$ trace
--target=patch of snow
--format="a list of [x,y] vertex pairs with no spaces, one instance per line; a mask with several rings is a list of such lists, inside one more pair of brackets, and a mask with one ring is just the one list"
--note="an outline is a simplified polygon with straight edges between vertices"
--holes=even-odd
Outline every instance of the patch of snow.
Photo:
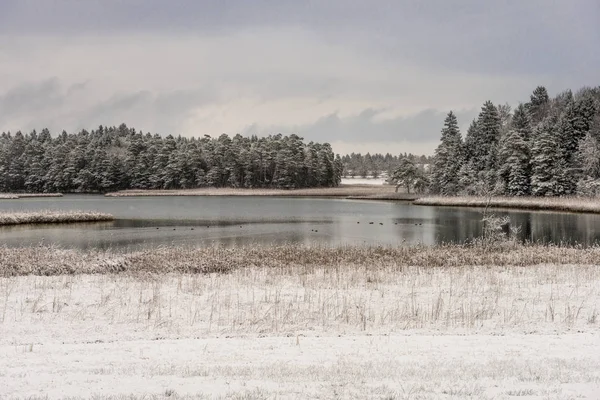
[[138,396],[170,393],[228,398],[252,394],[259,398],[386,398],[390,397],[430,399],[444,398],[461,399],[485,399],[524,396],[529,399],[566,398],[597,399],[600,392],[600,357],[596,351],[600,346],[600,336],[596,334],[561,335],[455,336],[410,335],[368,336],[363,335],[310,337],[218,338],[187,338],[176,340],[141,340],[92,343],[35,345],[31,350],[8,345],[0,346],[0,397],[4,399],[45,394],[50,400],[74,396],[85,398],[134,394]]
[[326,268],[294,273],[247,267],[222,275],[128,275],[26,276],[0,279],[0,400],[47,395],[49,399],[75,397],[104,399],[111,395],[160,396],[173,392],[203,398],[337,398],[502,399],[514,397],[533,399],[599,398],[600,385],[600,337],[597,305],[600,300],[600,274],[594,265],[540,265],[527,267],[407,268],[401,273],[390,274],[381,269],[366,270],[340,266],[335,273]]
[[382,185],[387,184],[386,179],[388,178],[356,178],[346,177],[341,179],[341,184],[346,185]]

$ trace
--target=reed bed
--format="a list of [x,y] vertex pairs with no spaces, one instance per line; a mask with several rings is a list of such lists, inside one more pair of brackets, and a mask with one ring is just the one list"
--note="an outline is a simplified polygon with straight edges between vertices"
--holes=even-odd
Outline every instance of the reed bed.
[[295,332],[389,332],[417,329],[459,332],[463,329],[497,332],[508,330],[553,332],[572,329],[597,331],[600,321],[600,249],[522,248],[487,251],[457,247],[436,248],[315,250],[286,246],[271,250],[198,249],[194,250],[162,249],[122,256],[95,252],[85,253],[47,248],[14,250],[2,249],[0,257],[4,277],[0,277],[0,326],[17,324],[16,338],[32,331],[32,324],[44,328],[34,338],[73,337],[66,329],[85,333],[85,340],[104,340],[147,332],[155,335],[260,334]]
[[63,193],[20,193],[16,195],[20,198],[35,198],[54,197],[63,197]]
[[347,199],[362,200],[379,200],[402,201],[413,201],[418,199],[419,195],[410,193],[412,194],[401,192],[393,192],[387,193],[377,193],[368,195],[358,196],[348,196]]
[[267,196],[290,197],[342,197],[359,196],[361,197],[383,195],[394,196],[394,186],[356,185],[339,185],[341,186],[330,188],[317,188],[295,189],[253,189],[231,188],[208,188],[181,190],[126,190],[104,194],[108,197],[156,196]]
[[91,222],[110,221],[115,219],[111,214],[85,211],[56,211],[47,210],[43,211],[19,212],[0,212],[0,226],[28,224],[45,224]]
[[407,267],[439,268],[480,266],[525,266],[545,264],[560,265],[600,265],[600,247],[585,248],[532,245],[502,244],[490,246],[478,245],[455,245],[388,247],[336,247],[290,245],[225,248],[221,247],[163,247],[123,254],[109,252],[68,250],[50,246],[31,248],[16,248],[0,247],[0,276],[43,275],[109,274],[118,273],[141,273],[162,274],[175,273],[198,274],[227,273],[244,268],[263,268],[282,271],[321,268],[334,271],[342,267],[364,268],[374,271],[381,269],[401,273]]
[[439,197],[423,197],[412,202],[416,205],[439,206],[474,207],[504,208],[532,210],[545,210],[567,212],[596,213],[600,213],[600,199],[587,197],[494,197],[490,198],[473,196],[449,197],[437,196]]
[[570,393],[597,393],[600,361],[596,354],[600,324],[600,250],[503,244],[492,246],[449,246],[398,248],[326,248],[291,245],[273,247],[188,249],[173,247],[119,255],[109,252],[64,250],[50,247],[15,249],[0,248],[0,368],[0,397],[22,399],[48,392],[51,398],[63,398],[66,389],[75,398],[122,399],[183,398],[202,391],[212,398],[294,398],[310,398],[489,399],[536,395],[540,398],[577,398]]
[[55,197],[63,197],[63,193],[20,193],[16,194],[10,193],[1,193],[0,195],[0,199],[9,199],[30,198],[34,198]]

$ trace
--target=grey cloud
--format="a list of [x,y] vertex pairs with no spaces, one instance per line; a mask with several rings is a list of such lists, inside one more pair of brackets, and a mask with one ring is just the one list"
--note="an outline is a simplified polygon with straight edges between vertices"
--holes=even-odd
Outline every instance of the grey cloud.
[[65,129],[69,131],[92,128],[101,125],[117,125],[124,122],[137,128],[165,134],[181,134],[183,125],[192,110],[207,104],[217,99],[215,92],[211,88],[185,91],[167,91],[154,93],[146,90],[128,93],[115,94],[104,100],[99,100],[92,94],[87,82],[73,84],[65,87],[57,78],[19,85],[0,95],[0,130],[26,130],[48,128],[55,132]]
[[183,127],[192,111],[197,108],[217,100],[215,92],[209,89],[176,91],[153,93],[146,91],[116,95],[107,100],[92,107],[83,113],[78,127],[86,127],[90,125],[117,125],[122,122],[140,129],[149,130],[156,133],[177,135],[184,134]]
[[600,64],[600,48],[596,45],[600,39],[600,3],[596,0],[575,0],[567,2],[550,2],[546,0],[532,0],[524,2],[494,2],[475,0],[452,1],[442,0],[419,2],[407,0],[356,0],[302,1],[297,0],[213,1],[183,0],[168,2],[161,0],[105,0],[71,1],[5,0],[0,11],[0,33],[19,34],[26,25],[28,33],[85,33],[148,32],[163,34],[177,34],[183,31],[209,35],[265,27],[299,27],[315,32],[325,41],[338,42],[372,56],[416,61],[423,64],[474,72],[529,74],[558,74],[568,72],[582,74],[589,79],[600,79],[593,67]]
[[[139,129],[162,133],[187,134],[231,132],[255,121],[246,133],[298,133],[311,140],[345,141],[351,143],[404,140],[423,142],[437,140],[447,108],[464,108],[457,116],[465,129],[487,97],[496,102],[524,101],[535,86],[543,83],[552,94],[571,86],[597,85],[600,80],[600,25],[600,3],[596,0],[505,2],[460,1],[364,0],[235,0],[219,1],[197,0],[85,0],[0,0],[0,87],[15,86],[0,96],[0,129],[26,129],[47,127],[70,130],[124,122]],[[404,117],[383,118],[392,112],[403,113]]]
[[61,104],[64,100],[64,94],[61,90],[58,79],[53,78],[38,82],[21,84],[9,90],[4,94],[0,96],[0,122],[2,117],[21,115],[38,112],[56,104]]
[[[379,118],[384,110],[378,110],[370,108],[364,110],[357,115],[342,117],[336,112],[323,116],[313,123],[299,126],[279,126],[263,127],[255,124],[243,130],[245,134],[256,134],[261,135],[278,133],[289,134],[294,133],[308,140],[319,141],[327,140],[333,142],[339,141],[349,143],[372,142],[399,142],[403,141],[418,142],[431,142],[439,139],[440,134],[447,111],[428,109],[407,117],[399,117],[388,119]],[[468,110],[459,110],[455,112],[464,133],[471,121],[477,116],[479,109],[470,109]]]

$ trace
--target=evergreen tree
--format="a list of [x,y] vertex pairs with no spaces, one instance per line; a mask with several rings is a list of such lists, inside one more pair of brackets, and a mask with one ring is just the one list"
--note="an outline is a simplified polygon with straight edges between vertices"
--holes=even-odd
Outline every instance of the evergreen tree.
[[549,111],[550,103],[550,99],[547,91],[544,86],[538,86],[533,92],[530,98],[530,102],[526,105],[531,121],[534,126],[536,125],[544,119]]
[[422,173],[411,159],[407,157],[403,157],[400,161],[398,168],[394,172],[392,176],[392,181],[396,186],[396,193],[401,185],[407,188],[407,193],[410,193],[411,188],[416,184],[421,177]]
[[534,136],[532,148],[533,157],[532,164],[531,191],[533,195],[540,196],[549,196],[561,194],[562,190],[560,186],[561,177],[564,173],[562,164],[560,158],[560,150],[559,143],[555,128],[557,121],[556,116],[546,117],[536,129]]
[[444,195],[454,195],[458,193],[459,187],[459,171],[462,165],[463,158],[462,151],[463,144],[456,116],[451,110],[445,120],[440,144],[436,150],[433,163],[432,180],[432,192]]
[[530,124],[525,107],[521,104],[516,110],[512,122],[512,128],[502,140],[500,155],[500,167],[498,170],[498,180],[502,188],[499,193],[512,196],[521,196],[530,194],[531,166],[530,142],[531,132]]
[[495,187],[496,171],[498,167],[498,158],[499,144],[501,133],[501,120],[497,109],[491,101],[487,101],[482,107],[476,123],[473,123],[469,129],[465,141],[465,161],[471,164],[470,168],[474,170],[476,178],[477,185],[482,184],[486,191],[490,191]]

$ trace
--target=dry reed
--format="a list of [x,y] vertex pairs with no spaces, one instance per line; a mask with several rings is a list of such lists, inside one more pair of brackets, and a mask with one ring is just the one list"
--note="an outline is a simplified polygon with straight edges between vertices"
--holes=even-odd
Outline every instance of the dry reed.
[[412,203],[416,205],[439,206],[472,207],[506,208],[513,209],[538,210],[546,210],[567,212],[600,213],[600,199],[596,198],[582,197],[493,197],[491,198],[470,196],[458,197],[431,197],[419,198]]
[[54,197],[63,197],[63,193],[20,193],[16,195],[20,198],[35,198]]
[[65,223],[89,222],[110,221],[114,219],[112,215],[104,213],[81,211],[56,211],[46,210],[44,211],[18,212],[4,212],[0,213],[0,226],[12,225],[31,224]]
[[[507,329],[553,332],[557,329],[597,330],[599,321],[600,279],[600,249],[522,248],[487,251],[457,247],[438,248],[314,250],[298,254],[299,247],[284,246],[271,250],[197,249],[186,252],[179,249],[162,249],[122,256],[96,252],[83,253],[46,248],[0,251],[3,275],[45,274],[57,276],[0,276],[0,325],[17,323],[24,331],[13,331],[20,337],[32,331],[31,324],[39,326],[35,339],[73,336],[64,329],[82,332],[94,325],[94,339],[86,333],[86,341],[147,331],[159,335],[236,334],[302,332],[345,332],[360,331],[385,332],[418,329],[445,331],[468,329],[497,332]],[[433,258],[441,267],[431,267]]]
[[127,190],[105,194],[108,197],[154,196],[264,196],[295,197],[349,197],[382,196],[396,196],[393,186],[355,185],[341,185],[337,187],[324,188],[288,189],[254,189],[232,188],[207,188],[180,190]]
[[123,254],[108,252],[67,250],[54,247],[16,248],[0,247],[0,276],[101,274],[122,273],[150,273],[155,274],[178,273],[202,274],[207,273],[226,273],[242,268],[266,268],[276,270],[325,268],[333,270],[348,266],[373,270],[382,269],[401,272],[407,267],[423,267],[427,268],[481,266],[526,266],[543,264],[564,265],[600,265],[600,247],[588,248],[507,244],[494,246],[474,245],[452,245],[392,247],[340,247],[336,248],[295,245],[243,247],[230,248],[216,247],[187,248],[183,247],[163,247]]
[[31,198],[54,197],[63,197],[63,193],[20,193],[16,194],[10,193],[1,193],[0,195],[0,199],[8,199]]

